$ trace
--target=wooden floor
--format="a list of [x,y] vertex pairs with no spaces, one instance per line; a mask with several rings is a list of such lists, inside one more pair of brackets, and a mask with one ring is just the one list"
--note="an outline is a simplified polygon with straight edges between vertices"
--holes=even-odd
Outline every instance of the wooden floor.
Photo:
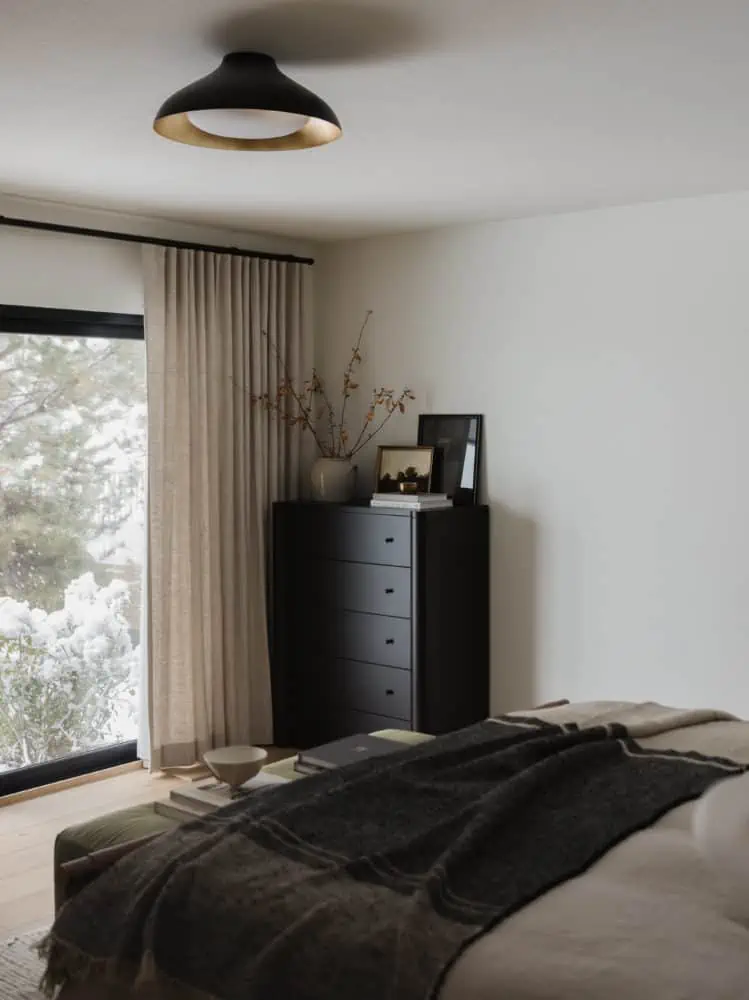
[[118,809],[167,797],[171,788],[183,783],[180,779],[150,774],[142,769],[134,771],[27,800],[0,807],[0,942],[15,934],[50,925],[53,914],[53,881],[52,854],[55,837],[64,828]]

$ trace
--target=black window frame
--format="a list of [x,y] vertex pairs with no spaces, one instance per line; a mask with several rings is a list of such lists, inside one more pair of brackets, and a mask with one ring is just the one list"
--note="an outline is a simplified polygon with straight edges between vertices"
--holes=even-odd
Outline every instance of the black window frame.
[[[17,305],[0,304],[0,333],[13,333],[78,337],[92,337],[131,340],[145,340],[144,318],[142,314],[114,313]],[[131,740],[68,755],[40,764],[29,765],[0,773],[0,800],[5,796],[132,762],[137,760],[137,741]]]
[[79,337],[92,337],[145,340],[143,314],[112,313],[15,305],[0,304],[0,332]]

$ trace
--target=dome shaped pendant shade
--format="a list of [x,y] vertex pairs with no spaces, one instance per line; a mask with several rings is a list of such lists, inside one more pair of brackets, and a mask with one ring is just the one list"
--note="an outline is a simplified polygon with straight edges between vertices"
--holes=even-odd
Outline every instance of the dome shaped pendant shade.
[[154,130],[164,137],[183,143],[217,149],[242,150],[271,150],[302,149],[326,144],[340,137],[342,130],[336,115],[323,100],[282,73],[271,57],[260,53],[238,52],[226,55],[218,69],[174,94],[161,107],[154,122]]

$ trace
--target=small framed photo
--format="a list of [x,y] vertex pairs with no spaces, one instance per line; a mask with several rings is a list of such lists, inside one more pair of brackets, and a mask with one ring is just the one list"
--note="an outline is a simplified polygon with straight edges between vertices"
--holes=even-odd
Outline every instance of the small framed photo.
[[432,446],[380,446],[378,450],[377,463],[377,493],[429,493],[431,484],[434,450]]
[[430,446],[434,449],[432,491],[445,493],[452,498],[455,505],[475,505],[478,501],[479,474],[483,416],[475,414],[420,414],[418,429],[418,441],[420,445]]

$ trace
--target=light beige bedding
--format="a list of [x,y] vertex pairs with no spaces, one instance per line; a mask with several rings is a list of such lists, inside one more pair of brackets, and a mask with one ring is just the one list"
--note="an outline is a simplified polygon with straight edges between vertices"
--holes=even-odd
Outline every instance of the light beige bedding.
[[[718,880],[700,852],[692,831],[694,802],[673,810],[655,825],[623,842],[585,873],[546,894],[473,944],[456,964],[446,981],[439,1000],[749,1000],[749,901],[746,920],[733,918]],[[726,757],[749,763],[749,724],[720,713],[678,713],[653,704],[593,703],[560,707],[531,713],[552,722],[592,725],[613,721],[625,723],[644,746]],[[103,987],[66,993],[65,1000],[134,1000],[133,994],[111,993]],[[731,778],[749,785],[748,778]],[[287,997],[268,1000],[295,1000]]]
[[[655,825],[620,844],[582,876],[566,882],[504,922],[471,946],[450,973],[440,1000],[745,1000],[749,997],[749,920],[734,919],[723,888],[698,848],[692,830],[693,802],[673,810]],[[638,740],[645,746],[723,756],[749,763],[749,724],[725,717]],[[629,725],[646,724],[658,730],[667,710],[655,705],[633,706],[623,703],[590,703],[532,713],[553,722],[576,722],[586,726],[616,719]],[[677,723],[695,719],[686,713]]]

